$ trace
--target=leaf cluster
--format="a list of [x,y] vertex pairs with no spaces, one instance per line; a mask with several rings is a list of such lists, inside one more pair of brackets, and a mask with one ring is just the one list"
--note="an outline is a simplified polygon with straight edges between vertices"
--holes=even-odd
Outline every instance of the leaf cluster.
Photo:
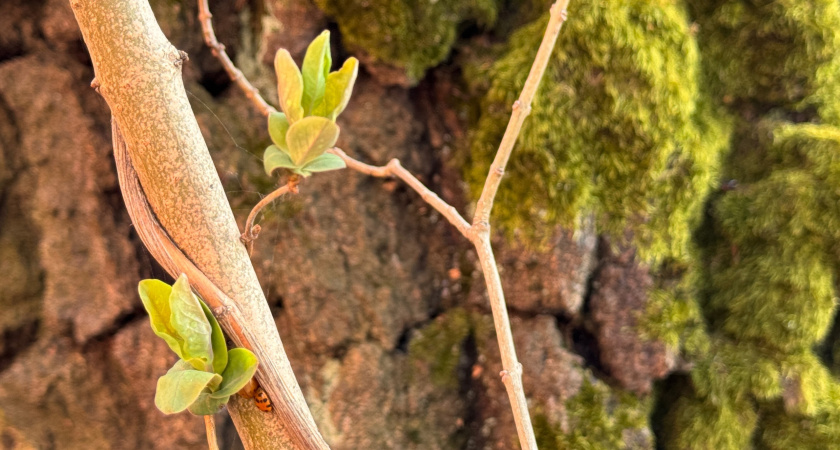
[[187,410],[197,415],[210,415],[215,413],[227,403],[230,397],[244,387],[254,374],[258,364],[256,356],[247,349],[237,348],[228,351],[223,333],[217,321],[207,306],[192,293],[186,275],[182,274],[172,287],[159,280],[149,279],[141,281],[138,289],[143,304],[149,315],[153,332],[165,341],[180,358],[167,373],[158,380],[155,401],[157,408],[165,414],[173,414]]
[[275,169],[287,169],[298,175],[308,177],[313,173],[346,168],[342,158],[325,152],[336,144],[340,130],[335,120],[348,104],[358,72],[358,60],[350,57],[338,71],[330,73],[332,61],[329,42],[329,31],[325,31],[308,46],[301,71],[287,50],[282,49],[277,52],[275,59],[275,67],[278,79],[279,102],[282,112],[270,113],[268,120],[268,128],[273,144],[264,151],[264,169],[270,176]]

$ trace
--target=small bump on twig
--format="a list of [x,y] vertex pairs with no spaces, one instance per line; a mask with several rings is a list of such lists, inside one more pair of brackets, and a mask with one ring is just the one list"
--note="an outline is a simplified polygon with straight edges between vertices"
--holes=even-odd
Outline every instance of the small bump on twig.
[[183,66],[184,62],[189,61],[189,58],[188,53],[182,50],[178,50],[178,56],[173,62],[175,66],[180,68]]

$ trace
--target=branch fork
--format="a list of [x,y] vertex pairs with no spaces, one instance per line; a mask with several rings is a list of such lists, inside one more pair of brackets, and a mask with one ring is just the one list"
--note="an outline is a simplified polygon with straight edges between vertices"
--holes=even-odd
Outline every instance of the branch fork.
[[[547,66],[562,25],[567,19],[567,7],[570,0],[557,0],[550,9],[550,19],[532,67],[519,98],[512,104],[512,114],[501,143],[490,169],[481,195],[476,204],[476,213],[471,224],[453,207],[440,198],[400,164],[399,160],[393,158],[384,166],[374,166],[355,160],[337,147],[328,151],[342,158],[349,169],[371,176],[382,178],[399,178],[420,195],[422,199],[440,213],[470,241],[475,245],[484,275],[500,348],[503,368],[500,375],[509,397],[521,446],[530,450],[536,450],[537,446],[522,382],[523,368],[516,355],[500,278],[490,240],[490,213],[508,161],[525,119],[531,112],[531,104]],[[232,79],[265,117],[276,110],[267,103],[234,65],[215,36],[206,0],[199,0],[199,17],[206,43],[212,49]],[[268,195],[256,205],[249,215],[241,239],[250,252],[260,229],[252,224],[256,214],[267,204],[286,192],[298,192],[286,185]]]

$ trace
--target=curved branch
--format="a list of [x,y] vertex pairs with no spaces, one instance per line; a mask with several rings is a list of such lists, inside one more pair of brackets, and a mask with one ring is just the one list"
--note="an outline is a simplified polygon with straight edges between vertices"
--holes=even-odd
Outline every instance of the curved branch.
[[[147,199],[128,154],[127,147],[116,121],[112,119],[112,133],[117,171],[121,189],[129,215],[142,241],[152,255],[174,279],[182,273],[186,274],[191,286],[202,298],[212,310],[221,326],[236,345],[251,350],[259,359],[259,365],[255,378],[278,406],[273,413],[295,441],[289,448],[314,449],[327,449],[328,447],[315,427],[294,426],[309,423],[307,410],[293,407],[297,404],[288,381],[283,375],[283,370],[255,336],[246,327],[246,321],[238,305],[220,290],[173,241],[158,221]],[[282,442],[268,442],[268,449],[280,446]],[[282,439],[281,435],[272,439]],[[242,436],[246,439],[255,436]]]

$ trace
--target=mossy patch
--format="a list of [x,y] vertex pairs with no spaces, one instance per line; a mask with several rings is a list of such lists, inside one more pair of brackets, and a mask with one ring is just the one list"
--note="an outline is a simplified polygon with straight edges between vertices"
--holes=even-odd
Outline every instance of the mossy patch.
[[344,44],[352,50],[360,50],[377,62],[404,70],[411,85],[420,80],[427,69],[436,65],[447,57],[456,40],[459,24],[470,21],[484,27],[492,25],[496,21],[497,9],[496,0],[439,0],[435,1],[417,0],[315,0],[316,4],[338,22]]
[[[531,113],[524,126],[497,199],[494,222],[509,230],[526,231],[549,224],[574,225],[594,213],[599,231],[621,236],[628,227],[634,232],[634,240],[646,260],[687,254],[691,227],[696,224],[702,202],[714,176],[720,151],[724,148],[728,134],[726,122],[700,91],[697,49],[684,10],[669,2],[604,2],[584,1],[570,3],[570,19],[563,29]],[[488,64],[482,60],[467,70],[467,81],[480,91],[484,80],[492,80],[483,99],[465,172],[474,194],[478,195],[509,118],[510,110],[525,81],[548,20],[546,15],[514,34],[500,59]]]
[[707,273],[704,283],[710,291],[705,307],[712,326],[736,340],[752,341],[781,352],[791,352],[812,347],[826,335],[834,314],[836,299],[834,280],[837,273],[840,237],[840,129],[823,125],[799,124],[777,124],[772,130],[773,139],[766,148],[759,141],[751,152],[740,152],[753,165],[739,187],[720,196],[711,209],[717,236],[705,246]]
[[728,103],[748,103],[771,107],[781,107],[798,111],[816,108],[824,123],[840,125],[840,32],[840,4],[835,0],[800,1],[796,0],[764,1],[688,0],[689,7],[699,27],[698,38],[703,53],[711,63],[704,65],[717,98]]
[[430,366],[432,381],[439,386],[454,388],[458,386],[457,367],[462,354],[464,341],[469,336],[473,329],[472,321],[468,312],[460,308],[456,308],[439,317],[435,321],[421,329],[414,335],[409,345],[409,357],[415,361],[419,361]]
[[[702,264],[696,282],[711,339],[688,355],[694,362],[691,393],[678,396],[665,432],[667,446],[677,448],[743,448],[755,440],[759,448],[827,448],[818,444],[836,433],[838,384],[813,351],[828,332],[835,315],[837,268],[840,264],[840,233],[840,129],[828,125],[794,124],[768,119],[755,124],[742,124],[725,173],[739,177],[736,188],[716,194],[710,202],[698,259]],[[808,438],[797,442],[793,435],[802,431]]]
[[586,379],[577,394],[565,403],[568,422],[566,426],[551,422],[545,414],[534,414],[534,426],[539,448],[546,450],[559,449],[643,449],[652,448],[652,439],[648,426],[650,400],[640,400],[632,394],[612,389],[600,381]]

